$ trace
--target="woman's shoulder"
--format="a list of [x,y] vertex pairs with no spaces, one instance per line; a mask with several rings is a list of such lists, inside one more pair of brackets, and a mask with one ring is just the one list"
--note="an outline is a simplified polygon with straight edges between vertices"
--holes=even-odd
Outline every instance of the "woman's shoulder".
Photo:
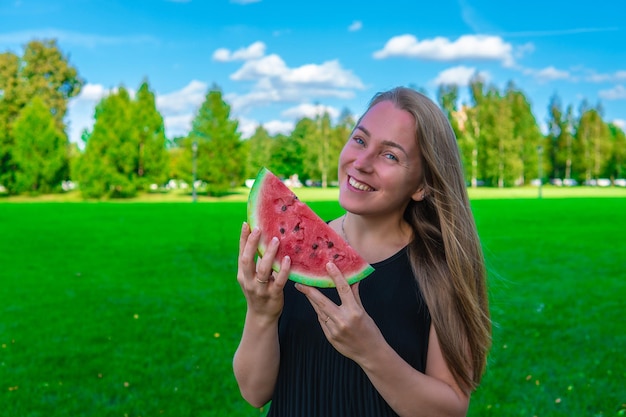
[[375,269],[393,264],[404,265],[408,264],[409,260],[408,253],[408,246],[405,246],[390,256],[385,259],[371,264]]

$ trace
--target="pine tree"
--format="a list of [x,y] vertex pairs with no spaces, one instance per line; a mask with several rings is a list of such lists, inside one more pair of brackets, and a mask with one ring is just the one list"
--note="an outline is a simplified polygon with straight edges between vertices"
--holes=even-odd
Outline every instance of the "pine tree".
[[192,155],[191,147],[195,141],[198,147],[197,156],[197,179],[204,181],[208,184],[209,193],[215,195],[221,195],[227,192],[230,188],[242,184],[245,176],[245,157],[238,127],[238,122],[230,118],[230,106],[222,99],[222,93],[216,85],[208,93],[205,99],[192,123],[192,129],[186,142],[187,154]]
[[136,163],[137,185],[138,189],[147,190],[152,184],[163,185],[168,179],[169,156],[166,147],[166,138],[163,118],[156,108],[156,102],[154,94],[150,89],[146,80],[140,86],[133,104],[132,123],[135,128],[134,138],[137,147],[136,151],[137,155]]
[[246,166],[246,178],[255,178],[259,171],[263,167],[269,167],[272,157],[272,148],[274,140],[263,126],[259,125],[252,136],[244,142],[245,146],[245,151],[248,156]]
[[16,192],[45,193],[61,190],[61,184],[68,174],[68,141],[64,132],[59,129],[57,124],[49,109],[40,97],[35,97],[28,106],[24,108],[14,123],[13,131],[15,142],[13,157],[17,166],[16,177]]
[[133,108],[128,91],[121,86],[117,92],[106,97],[97,105],[95,112],[95,121],[93,130],[88,136],[84,152],[78,164],[78,178],[80,191],[86,198],[117,197],[129,197],[136,195],[137,189],[135,180],[137,176],[136,166],[138,151],[137,142],[134,138],[134,129],[132,116]]
[[84,82],[78,75],[76,68],[69,64],[69,59],[60,50],[55,40],[35,40],[26,44],[22,58],[10,52],[0,54],[0,118],[3,131],[0,135],[0,184],[4,185],[11,193],[16,192],[16,177],[17,167],[13,157],[13,148],[16,144],[13,132],[13,124],[23,108],[31,102],[35,97],[39,97],[50,111],[59,131],[65,131],[64,120],[69,99],[79,94]]

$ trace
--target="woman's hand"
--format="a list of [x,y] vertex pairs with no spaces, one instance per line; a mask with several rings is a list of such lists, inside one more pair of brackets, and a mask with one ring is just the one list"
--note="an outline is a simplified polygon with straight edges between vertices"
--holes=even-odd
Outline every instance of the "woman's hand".
[[248,312],[261,317],[265,317],[270,320],[277,320],[282,310],[284,302],[283,289],[288,277],[290,266],[290,260],[287,256],[281,261],[280,272],[276,273],[271,269],[279,246],[279,241],[275,236],[271,241],[263,257],[259,257],[255,263],[255,259],[261,235],[261,231],[257,228],[251,231],[248,224],[244,222],[241,232],[239,246],[238,269],[237,278],[248,304]]
[[240,236],[237,279],[241,287],[247,302],[246,316],[241,340],[233,359],[233,368],[242,396],[255,407],[261,407],[271,399],[280,365],[280,350],[277,325],[284,303],[283,290],[290,270],[290,260],[287,256],[282,260],[279,273],[272,272],[272,267],[279,245],[278,239],[273,239],[262,258],[260,257],[255,261],[261,234],[258,227],[251,231],[249,225],[244,222]]
[[300,284],[296,284],[296,288],[308,298],[316,312],[323,331],[326,337],[336,350],[345,356],[358,362],[367,355],[368,351],[377,346],[377,341],[384,341],[381,332],[373,320],[364,309],[360,299],[358,282],[350,286],[343,275],[334,263],[327,263],[327,270],[330,276],[334,281],[341,301],[341,305],[336,304],[315,288]]

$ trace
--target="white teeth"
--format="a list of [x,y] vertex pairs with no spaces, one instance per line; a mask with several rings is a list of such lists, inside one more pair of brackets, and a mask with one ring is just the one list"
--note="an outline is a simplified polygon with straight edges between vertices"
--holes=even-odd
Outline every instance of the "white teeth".
[[353,187],[359,190],[364,191],[372,191],[375,190],[371,187],[365,184],[361,183],[357,181],[352,177],[349,177],[349,184]]

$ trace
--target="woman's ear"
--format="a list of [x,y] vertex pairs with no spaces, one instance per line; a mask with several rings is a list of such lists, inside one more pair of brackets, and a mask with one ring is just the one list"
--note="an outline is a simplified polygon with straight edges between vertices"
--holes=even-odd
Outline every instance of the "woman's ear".
[[425,186],[422,185],[417,189],[415,193],[411,196],[412,200],[417,201],[423,201],[426,195],[426,191]]

